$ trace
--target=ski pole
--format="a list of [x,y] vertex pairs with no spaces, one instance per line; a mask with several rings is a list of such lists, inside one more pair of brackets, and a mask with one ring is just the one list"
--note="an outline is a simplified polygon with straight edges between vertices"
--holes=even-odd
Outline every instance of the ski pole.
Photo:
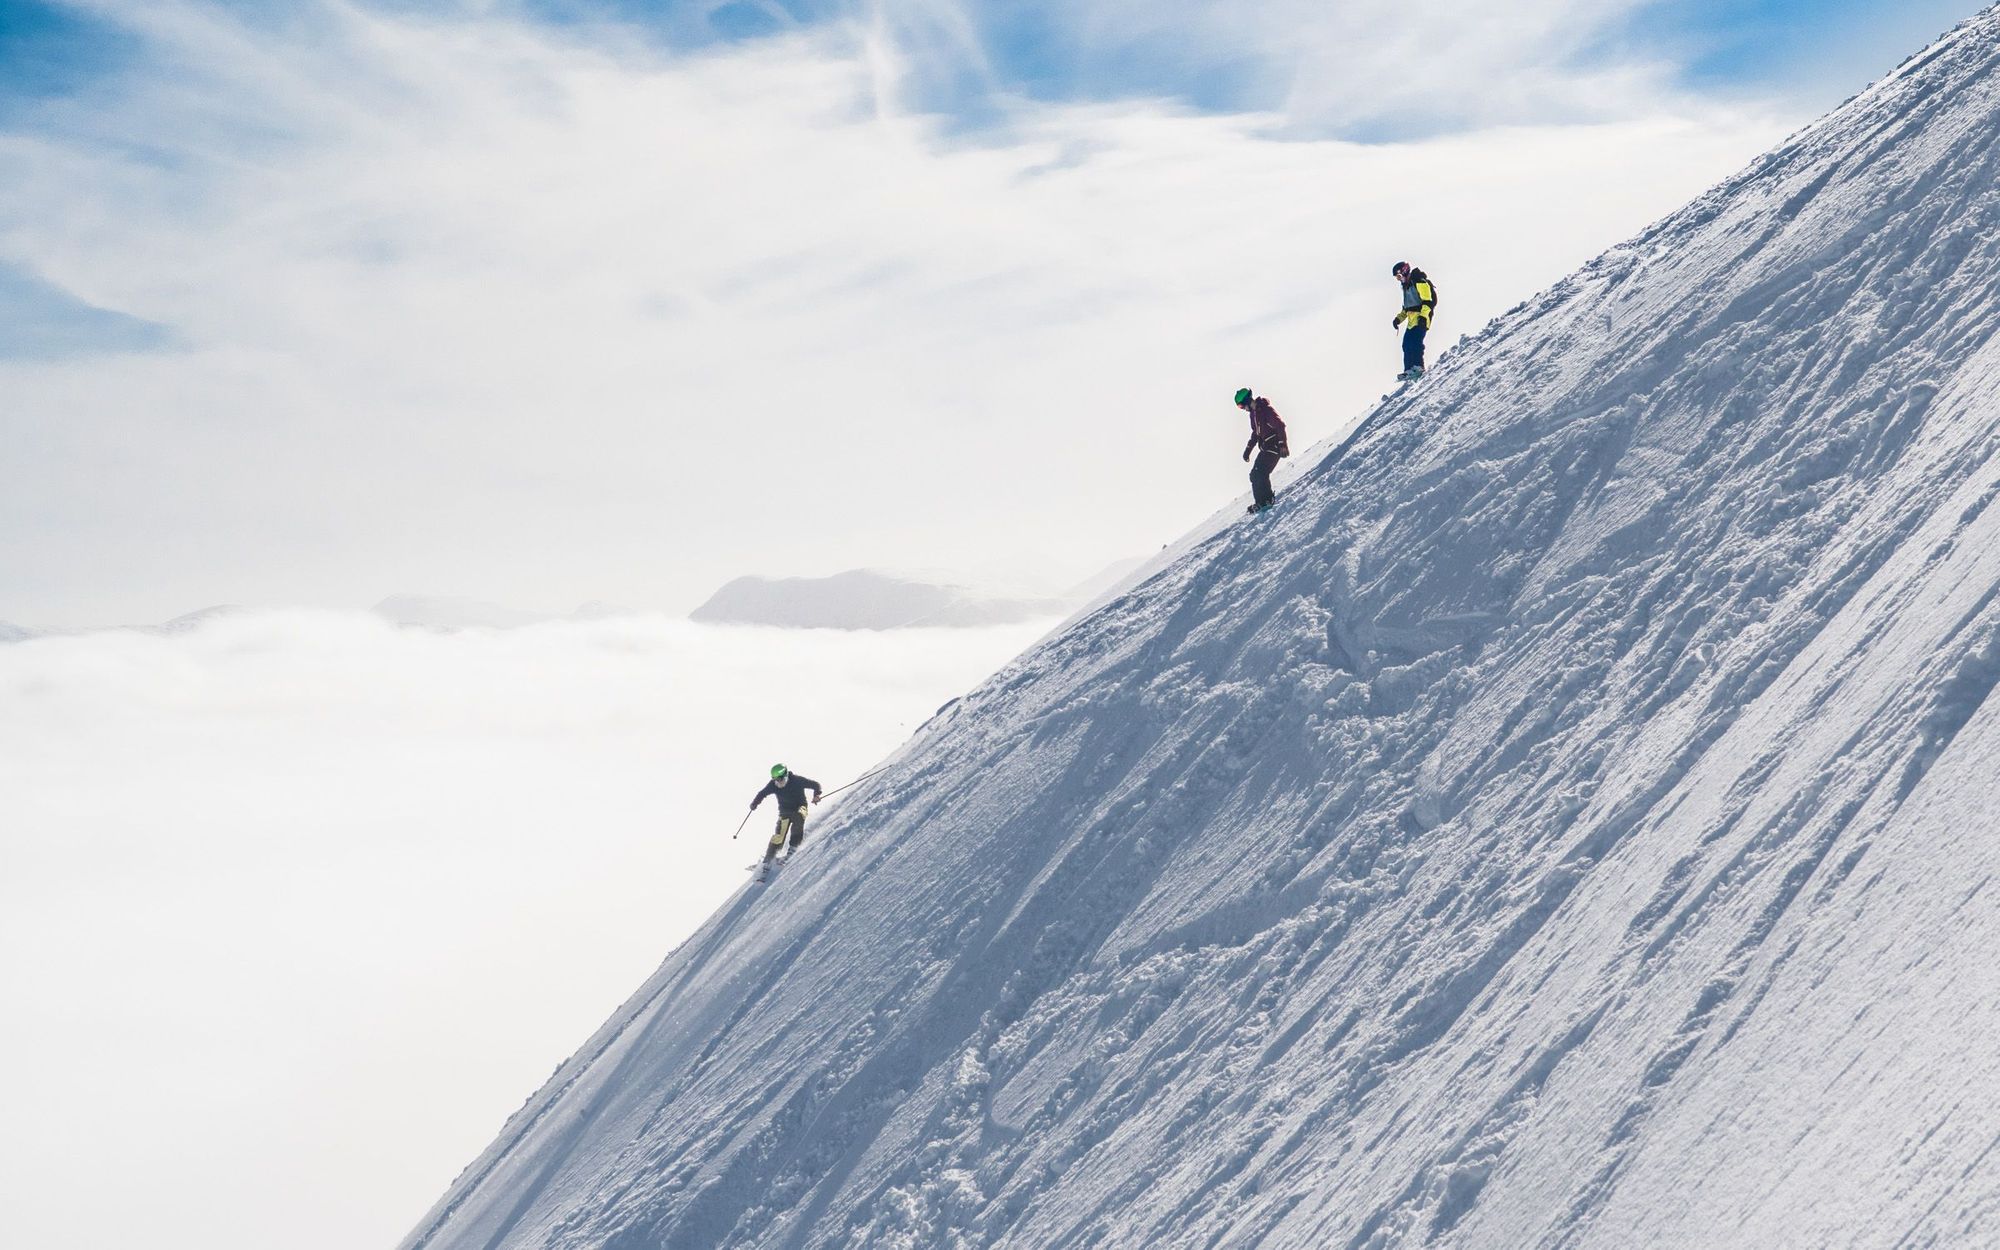
[[870,772],[852,781],[834,789],[824,792],[820,797],[825,798],[857,785],[889,769],[892,765],[886,765]]
[[732,840],[735,840],[740,833],[742,828],[746,825],[750,814],[754,812],[746,812],[745,816],[738,826],[736,831],[732,833]]

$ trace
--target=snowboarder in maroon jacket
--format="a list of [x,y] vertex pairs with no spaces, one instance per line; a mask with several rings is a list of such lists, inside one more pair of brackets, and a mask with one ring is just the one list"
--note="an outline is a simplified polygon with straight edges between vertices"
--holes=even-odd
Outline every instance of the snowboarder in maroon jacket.
[[1243,459],[1250,462],[1253,449],[1258,453],[1249,475],[1253,494],[1253,503],[1246,511],[1257,513],[1271,506],[1276,498],[1269,477],[1280,459],[1289,455],[1284,422],[1265,398],[1254,396],[1249,388],[1241,388],[1235,394],[1235,404],[1249,414],[1251,434],[1243,453]]

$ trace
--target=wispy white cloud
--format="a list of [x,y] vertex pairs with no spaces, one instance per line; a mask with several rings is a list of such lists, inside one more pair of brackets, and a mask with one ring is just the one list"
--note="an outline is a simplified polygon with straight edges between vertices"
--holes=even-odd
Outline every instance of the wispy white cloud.
[[[1246,381],[1272,394],[1306,439],[1346,421],[1395,368],[1385,264],[1399,254],[1424,261],[1452,293],[1441,335],[1466,330],[1731,170],[1784,127],[1766,114],[1675,105],[1584,125],[1521,125],[1400,145],[1299,139],[1281,114],[1205,115],[1150,102],[1008,106],[1005,125],[973,132],[898,105],[894,83],[934,47],[971,38],[946,5],[680,55],[613,33],[462,16],[426,19],[330,4],[250,27],[205,4],[111,7],[153,50],[108,86],[0,140],[0,255],[92,303],[169,327],[184,348],[170,355],[4,365],[10,457],[0,468],[0,615],[32,625],[160,617],[216,600],[366,603],[393,589],[469,594],[557,610],[589,597],[685,607],[739,572],[824,573],[856,565],[1044,561],[1059,581],[1160,543],[1241,486],[1228,393]],[[1350,38],[1322,22],[1300,37]]]
[[111,352],[160,350],[173,346],[173,338],[162,327],[125,315],[93,307],[69,293],[54,288],[15,267],[0,262],[0,320],[10,327],[0,342],[0,358],[54,359]]
[[861,0],[816,8],[822,22],[846,13],[891,52],[897,70],[891,90],[926,107],[983,115],[980,105],[994,92],[1074,102],[1153,96],[1270,114],[1300,133],[1330,136],[1440,133],[1505,125],[1541,125],[1633,119],[1687,106],[1676,60],[1629,37],[1635,18],[1658,7],[1657,0],[1536,0],[1501,6],[1427,8],[1393,0],[1250,0],[1228,5],[1179,0],[1034,0],[1004,5],[968,0]]

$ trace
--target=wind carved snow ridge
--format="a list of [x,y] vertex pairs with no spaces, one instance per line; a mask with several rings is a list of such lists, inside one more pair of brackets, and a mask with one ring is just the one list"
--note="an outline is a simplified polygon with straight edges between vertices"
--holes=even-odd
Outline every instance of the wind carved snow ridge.
[[1205,526],[1122,594],[1077,619],[928,723],[886,772],[827,820],[803,860],[762,892],[740,895],[553,1079],[406,1244],[413,1247],[1495,1246],[1968,1244],[2000,1209],[2000,1172],[1981,1164],[2000,1132],[2000,994],[1992,758],[2000,743],[2000,353],[2000,14],[1991,9],[1728,182],[1489,326],[1315,458],[1255,525]]

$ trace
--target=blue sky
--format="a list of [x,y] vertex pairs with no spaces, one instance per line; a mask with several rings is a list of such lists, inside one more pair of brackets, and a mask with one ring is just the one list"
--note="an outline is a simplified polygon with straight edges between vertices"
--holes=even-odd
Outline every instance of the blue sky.
[[81,92],[135,52],[138,42],[112,26],[36,0],[0,0],[0,124],[11,126],[31,125],[33,104],[45,98]]
[[[496,7],[557,26],[623,23],[681,50],[747,41],[886,11],[893,21],[912,27],[964,20],[976,40],[980,65],[966,54],[941,59],[931,103],[948,111],[983,114],[993,90],[1052,101],[1104,100],[1140,96],[1169,98],[1203,109],[1265,108],[1274,104],[1273,65],[1229,43],[1185,38],[1188,27],[1165,2],[1145,22],[1125,20],[1118,7],[1061,0],[1008,0],[990,3],[877,5],[850,0],[516,0]],[[1665,58],[1685,84],[1714,92],[1784,92],[1808,110],[1827,107],[1888,69],[1901,56],[1975,10],[1969,0],[1657,0],[1614,7],[1630,10],[1588,31],[1574,54],[1583,61],[1640,45]],[[138,52],[131,33],[81,7],[44,0],[0,0],[0,116],[17,116],[21,103],[82,89]],[[249,22],[285,21],[294,7],[255,0],[225,0],[220,6]],[[431,14],[450,6],[389,0],[379,9]],[[1247,12],[1282,7],[1252,3],[1235,7]]]
[[1792,94],[1808,107],[1827,107],[1866,85],[1935,36],[1982,7],[1967,0],[1678,0],[1652,6],[1634,25],[1633,38],[1664,37],[1675,44],[1685,80],[1696,85],[1735,90],[1774,90]]
[[[1665,50],[1687,82],[1715,89],[1796,93],[1807,105],[1829,106],[1891,67],[1882,59],[1892,48],[1914,49],[1976,9],[1969,0],[1656,0],[1631,6],[1631,15],[1604,32],[1606,43],[1653,43]],[[1224,48],[1177,39],[1174,22],[1162,22],[1150,31],[1111,15],[1086,33],[1079,30],[1073,14],[1093,6],[1062,0],[1009,0],[963,6],[976,25],[982,47],[1006,89],[1043,99],[1102,99],[1131,94],[1168,96],[1208,109],[1266,105],[1257,64]],[[705,40],[754,38],[863,11],[870,7],[847,0],[731,0],[698,4],[661,3],[656,0],[525,0],[524,9],[554,23],[615,19],[650,28],[687,46]],[[933,6],[906,6],[914,13]]]

